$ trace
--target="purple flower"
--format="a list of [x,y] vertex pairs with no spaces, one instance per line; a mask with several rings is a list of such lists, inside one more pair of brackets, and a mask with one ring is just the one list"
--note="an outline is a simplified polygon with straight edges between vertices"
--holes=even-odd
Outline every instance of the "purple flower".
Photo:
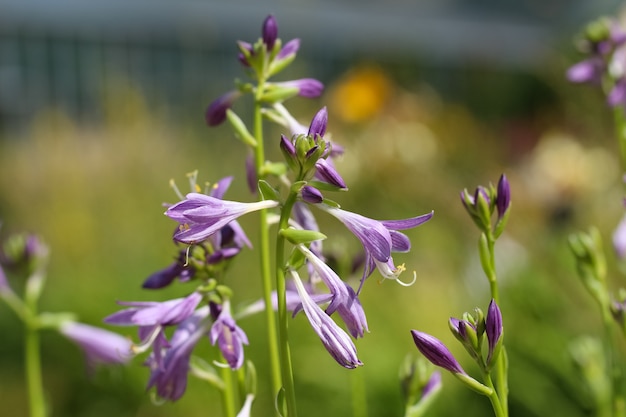
[[498,214],[498,218],[501,219],[509,208],[511,199],[510,192],[510,186],[505,174],[502,174],[499,180],[497,188],[496,206]]
[[299,49],[300,45],[300,39],[295,38],[291,40],[284,45],[281,50],[277,55],[275,60],[282,60],[287,59],[291,57],[296,54]]
[[320,138],[325,135],[327,126],[328,119],[328,115],[326,107],[324,107],[318,111],[312,120],[308,132],[308,136],[316,137],[318,134]]
[[492,359],[497,355],[499,343],[502,336],[503,330],[502,317],[501,312],[494,299],[492,299],[489,305],[485,323],[486,323],[486,332],[489,348],[488,352],[487,363],[491,363]]
[[227,110],[231,108],[235,100],[241,96],[241,93],[238,91],[231,91],[221,96],[210,104],[206,111],[205,116],[205,120],[208,126],[216,126],[222,123],[226,118]]
[[415,330],[411,330],[414,341],[419,351],[433,364],[455,374],[466,374],[463,369],[445,345],[438,339],[428,334]]
[[442,376],[440,371],[434,371],[431,375],[428,381],[422,390],[421,397],[421,401],[425,400],[425,399],[439,390],[442,386]]
[[365,250],[366,256],[365,268],[362,282],[377,268],[383,277],[387,279],[396,279],[405,270],[403,266],[396,267],[391,256],[391,252],[407,252],[410,248],[410,242],[407,236],[398,231],[412,228],[426,222],[433,216],[433,212],[423,215],[408,219],[379,221],[368,218],[358,214],[322,204],[318,207],[340,220],[361,242]]
[[319,337],[324,346],[333,358],[342,366],[349,369],[353,369],[363,364],[357,357],[356,348],[349,335],[338,326],[329,315],[322,310],[313,300],[306,290],[299,277],[295,271],[291,270],[290,272],[293,278],[299,295],[302,302],[302,306],[310,324]]
[[599,57],[592,57],[592,58],[579,62],[568,69],[566,73],[566,77],[570,82],[577,83],[588,83],[599,84],[602,78],[602,76],[606,68],[606,65],[603,59]]
[[221,307],[221,311],[218,312],[215,304],[211,304],[212,315],[216,319],[210,330],[210,340],[213,345],[217,344],[225,359],[233,370],[238,369],[243,365],[244,358],[243,345],[248,345],[248,340],[246,335],[240,327],[238,327],[230,312],[230,304],[227,299]]
[[319,81],[315,79],[309,78],[304,78],[283,82],[272,83],[274,85],[280,87],[293,87],[298,88],[298,95],[302,97],[309,98],[314,98],[319,97],[322,93],[324,89],[324,85]]
[[306,185],[302,188],[301,192],[301,196],[304,201],[311,204],[317,204],[323,202],[323,196],[319,190],[311,186]]
[[88,365],[93,366],[99,363],[110,364],[120,364],[125,363],[132,357],[131,350],[132,344],[130,340],[115,333],[97,327],[69,321],[61,324],[59,331],[65,336],[80,346],[85,353]]
[[367,321],[364,310],[357,295],[352,288],[347,284],[345,284],[350,298],[348,303],[344,303],[339,305],[337,312],[344,322],[350,333],[354,338],[363,337],[365,332],[369,332]]
[[268,51],[272,51],[278,35],[278,29],[277,22],[273,15],[269,15],[265,20],[263,24],[262,33],[262,37],[263,41],[266,46]]
[[200,339],[207,334],[210,324],[208,320],[209,312],[208,306],[204,306],[196,311],[179,324],[161,358],[155,349],[147,362],[152,372],[146,389],[155,388],[159,397],[173,401],[178,400],[184,393],[186,389],[190,357],[193,350]]
[[174,240],[189,244],[194,244],[203,241],[240,216],[255,211],[279,206],[277,201],[267,200],[251,203],[244,203],[225,200],[197,193],[189,193],[186,199],[169,207],[165,214],[181,224],[174,236]]
[[187,253],[186,249],[179,252],[177,260],[165,268],[152,274],[146,279],[142,285],[143,288],[150,289],[159,289],[167,286],[173,282],[177,278],[184,282],[189,280],[194,275],[195,271],[186,261]]
[[332,163],[325,159],[321,158],[315,163],[316,169],[315,177],[338,188],[343,189],[347,189],[345,182],[338,172],[337,172]]

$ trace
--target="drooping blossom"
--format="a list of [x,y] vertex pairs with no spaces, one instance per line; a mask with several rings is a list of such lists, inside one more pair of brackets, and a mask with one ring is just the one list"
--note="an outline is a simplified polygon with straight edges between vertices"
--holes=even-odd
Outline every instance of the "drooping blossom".
[[122,364],[128,362],[132,356],[131,348],[132,342],[128,339],[120,335],[104,329],[72,321],[68,321],[60,325],[59,332],[77,344],[81,347],[86,357],[88,365],[92,367],[100,363],[105,364]]
[[407,236],[398,231],[409,229],[425,223],[433,216],[433,212],[412,218],[397,220],[388,220],[382,221],[374,220],[358,214],[322,204],[316,205],[342,222],[361,242],[364,248],[366,255],[365,267],[362,282],[377,268],[384,278],[397,280],[400,274],[405,269],[401,266],[395,266],[391,256],[391,252],[407,252],[410,248],[410,242]]
[[349,369],[353,369],[363,364],[357,357],[356,348],[349,335],[338,326],[329,315],[325,312],[316,304],[308,293],[298,275],[296,271],[290,270],[290,273],[296,286],[297,291],[302,303],[302,307],[309,322],[319,337],[323,345],[333,358],[342,366]]
[[209,307],[205,306],[198,309],[178,325],[169,342],[162,352],[153,351],[146,363],[151,368],[151,375],[147,385],[147,390],[155,386],[157,395],[161,398],[176,401],[183,395],[186,389],[191,354],[197,343],[208,333],[210,326]]
[[244,359],[243,344],[248,345],[248,339],[245,333],[236,323],[230,312],[230,303],[227,299],[221,306],[211,303],[211,314],[215,320],[210,331],[210,339],[212,344],[218,346],[228,364],[233,370],[238,369],[243,365]]
[[203,241],[240,216],[255,211],[275,207],[279,205],[278,201],[266,200],[250,203],[245,203],[225,200],[197,193],[187,194],[186,199],[169,207],[165,214],[180,224],[179,230],[174,234],[174,239],[183,243],[194,244]]

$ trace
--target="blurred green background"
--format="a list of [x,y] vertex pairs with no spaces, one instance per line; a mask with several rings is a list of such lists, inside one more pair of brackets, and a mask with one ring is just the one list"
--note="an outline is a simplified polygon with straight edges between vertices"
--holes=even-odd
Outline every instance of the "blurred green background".
[[[100,325],[103,317],[117,310],[116,300],[164,300],[185,294],[190,288],[180,284],[157,292],[139,288],[147,275],[169,264],[176,251],[170,239],[173,223],[163,215],[163,203],[177,200],[167,183],[172,178],[185,188],[187,172],[197,169],[202,182],[236,175],[227,198],[250,201],[243,172],[245,151],[226,125],[209,130],[203,123],[205,105],[229,88],[232,78],[244,76],[236,59],[235,40],[255,40],[267,12],[277,15],[281,39],[302,38],[300,57],[281,79],[316,77],[328,86],[320,100],[287,102],[304,124],[324,105],[328,106],[331,138],[347,148],[338,168],[351,190],[334,198],[345,208],[375,218],[402,218],[435,210],[434,219],[409,233],[413,251],[395,258],[417,272],[417,282],[409,288],[369,278],[361,297],[372,332],[356,342],[364,367],[349,372],[333,363],[301,314],[291,324],[297,395],[302,416],[342,416],[350,414],[350,387],[355,377],[365,381],[369,416],[402,416],[398,371],[406,354],[417,354],[408,330],[423,330],[444,340],[471,373],[473,366],[447,330],[447,319],[489,304],[489,291],[475,252],[478,234],[459,201],[459,191],[496,181],[503,171],[511,182],[513,209],[507,230],[497,245],[506,341],[510,360],[511,416],[590,416],[591,400],[579,381],[568,352],[571,342],[584,335],[601,336],[601,323],[596,307],[580,285],[567,246],[567,235],[595,223],[605,239],[615,291],[625,281],[610,251],[610,235],[623,213],[620,170],[610,112],[594,89],[570,85],[563,79],[566,68],[579,59],[572,41],[582,24],[600,14],[619,11],[611,1],[593,8],[559,1],[544,7],[533,1],[497,6],[488,2],[426,2],[420,6],[395,1],[378,17],[376,1],[361,8],[347,1],[315,11],[316,1],[297,7],[270,2],[237,12],[219,3],[187,2],[175,7],[163,1],[148,9],[145,2],[98,4],[91,11],[79,2],[61,1],[45,21],[40,2],[3,2],[0,17],[0,216],[3,236],[20,231],[38,232],[51,248],[52,255],[42,311],[75,311],[85,323]],[[44,384],[53,416],[219,416],[220,398],[209,385],[191,378],[186,395],[174,404],[154,405],[144,390],[149,371],[137,360],[126,368],[104,368],[89,377],[78,348],[55,333],[43,334]],[[11,311],[0,304],[0,401],[10,417],[28,416],[24,388],[21,325]],[[489,402],[444,375],[444,391],[430,414],[434,416],[490,416]],[[240,322],[251,342],[245,354],[255,362],[262,377],[253,415],[269,415],[264,323],[260,315]],[[236,260],[228,279],[241,306],[260,297],[256,252],[247,250]],[[318,220],[329,236],[325,247],[346,257],[361,250],[355,238],[321,213]],[[269,128],[269,159],[278,160],[279,129]],[[256,215],[242,218],[243,226],[254,240]],[[246,121],[250,115],[244,102],[234,107]],[[208,341],[202,342],[198,352],[210,352]],[[308,12],[319,18],[305,23]],[[130,328],[120,333],[137,337]]]

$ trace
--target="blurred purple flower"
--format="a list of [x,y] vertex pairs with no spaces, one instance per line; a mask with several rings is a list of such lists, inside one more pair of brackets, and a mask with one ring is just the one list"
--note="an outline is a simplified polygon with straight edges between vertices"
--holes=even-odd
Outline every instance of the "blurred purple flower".
[[262,33],[262,37],[263,41],[266,46],[268,51],[272,51],[278,35],[278,28],[276,18],[272,15],[268,15],[263,24]]
[[118,334],[96,327],[80,323],[70,321],[62,324],[59,329],[62,334],[80,346],[85,354],[89,366],[92,367],[99,363],[108,364],[122,364],[127,362],[132,356],[131,351],[132,344],[130,340]]
[[205,120],[208,126],[216,126],[220,124],[226,120],[226,114],[227,110],[231,108],[235,100],[241,96],[241,92],[235,90],[227,92],[212,102],[208,107],[205,114]]
[[496,302],[492,299],[489,305],[485,323],[486,323],[486,333],[488,341],[489,350],[488,351],[487,363],[490,363],[495,354],[497,356],[497,347],[502,336],[503,331],[502,314]]
[[618,225],[613,234],[613,246],[617,256],[621,259],[626,258],[626,213],[620,221]]
[[299,79],[282,82],[273,83],[273,85],[280,87],[293,87],[298,88],[298,95],[302,97],[309,98],[314,98],[319,97],[322,93],[324,89],[324,85],[319,81],[315,79],[309,78],[302,78],[304,79]]
[[507,178],[505,174],[502,174],[499,180],[497,188],[496,206],[498,214],[498,218],[501,219],[509,208],[511,200],[510,190],[510,186]]

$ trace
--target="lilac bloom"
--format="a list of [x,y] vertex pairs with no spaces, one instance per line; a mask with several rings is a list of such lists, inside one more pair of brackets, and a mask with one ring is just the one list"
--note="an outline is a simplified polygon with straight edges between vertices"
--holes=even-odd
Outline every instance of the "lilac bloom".
[[349,369],[353,369],[363,364],[357,357],[356,348],[349,335],[344,331],[315,303],[306,290],[299,277],[295,271],[291,270],[290,272],[292,276],[302,303],[303,309],[311,325],[320,338],[324,346],[333,358],[342,366]]
[[433,212],[412,218],[397,220],[378,221],[334,207],[321,204],[317,206],[339,220],[361,241],[366,253],[365,269],[361,284],[372,272],[376,267],[384,278],[397,280],[398,276],[406,269],[402,265],[397,267],[393,263],[391,252],[407,252],[410,248],[410,241],[405,235],[398,231],[412,228],[426,222],[433,216]]
[[159,360],[155,359],[155,351],[147,361],[152,372],[146,389],[155,388],[159,397],[173,401],[178,400],[184,393],[186,389],[190,357],[193,350],[200,339],[208,333],[209,323],[207,319],[209,315],[209,309],[207,305],[196,311],[179,324],[171,339],[170,345],[165,351],[163,358]]
[[219,199],[214,197],[196,193],[189,193],[186,199],[169,207],[165,214],[181,224],[174,236],[174,240],[189,244],[194,244],[203,241],[240,216],[255,211],[275,207],[279,205],[278,201],[267,200],[251,203],[244,203]]
[[224,94],[212,102],[207,109],[205,115],[205,120],[208,126],[216,126],[220,124],[226,120],[226,116],[227,110],[231,108],[235,100],[241,96],[241,92],[235,90]]
[[84,352],[89,365],[93,366],[99,363],[110,364],[120,364],[125,363],[132,357],[131,350],[132,344],[130,340],[115,333],[97,327],[69,321],[61,324],[59,331],[65,336],[80,346]]
[[282,82],[272,83],[278,87],[294,87],[298,89],[298,95],[301,97],[310,98],[314,98],[319,97],[322,93],[324,89],[324,85],[319,81],[315,79],[309,78],[302,78],[304,79],[299,79]]
[[606,67],[604,60],[600,57],[592,57],[592,58],[582,61],[574,65],[567,70],[566,77],[570,82],[579,83],[586,83],[599,84]]
[[419,351],[433,364],[453,373],[460,374],[466,374],[464,370],[444,344],[436,338],[428,334],[415,330],[411,330],[414,341]]
[[[210,332],[210,340],[213,345],[217,344],[225,359],[233,370],[239,369],[243,364],[244,359],[243,344],[248,345],[248,340],[244,331],[237,325],[230,312],[230,304],[227,299],[221,307],[221,311],[216,312],[216,308],[212,308],[212,315],[216,318],[212,326]],[[213,303],[211,307],[215,306]]]

